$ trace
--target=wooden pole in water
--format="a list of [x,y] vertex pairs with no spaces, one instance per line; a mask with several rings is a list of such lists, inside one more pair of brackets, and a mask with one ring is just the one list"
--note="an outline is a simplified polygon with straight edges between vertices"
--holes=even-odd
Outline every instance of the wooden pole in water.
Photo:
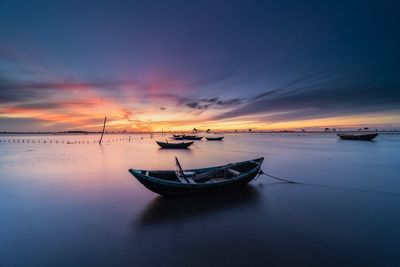
[[105,129],[106,121],[106,117],[105,115],[103,126],[103,128],[100,140],[99,141],[100,146],[101,145],[104,133]]

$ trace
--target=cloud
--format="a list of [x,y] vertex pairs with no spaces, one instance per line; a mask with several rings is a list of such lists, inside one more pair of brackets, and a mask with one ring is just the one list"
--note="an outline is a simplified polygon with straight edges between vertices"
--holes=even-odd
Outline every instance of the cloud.
[[188,98],[180,98],[178,102],[178,105],[182,105],[182,104],[192,109],[203,110],[205,110],[209,108],[221,109],[241,104],[244,100],[245,99],[238,98],[226,99],[222,99],[218,97],[213,97],[209,98],[192,99]]
[[212,105],[223,106],[227,106],[238,105],[242,103],[245,100],[240,98],[236,98],[225,100],[221,99],[218,97],[213,97],[211,98],[204,98],[200,99],[200,101],[212,104]]
[[87,90],[96,86],[104,85],[104,83],[82,83],[66,81],[64,82],[28,82],[14,81],[9,79],[1,78],[0,76],[0,103],[15,102],[24,102],[30,100],[34,100],[46,98],[48,96],[54,91],[60,92],[70,90]]
[[206,110],[211,104],[201,104],[200,102],[194,101],[192,101],[185,104],[185,105],[190,108],[193,109],[204,110],[202,109]]
[[253,97],[252,100],[258,100],[261,98],[268,97],[280,93],[284,92],[289,93],[302,90],[303,89],[310,89],[312,84],[319,83],[327,78],[333,79],[335,75],[338,74],[333,67],[320,69],[316,69],[315,67],[312,67],[299,74],[296,78],[275,89],[267,91]]
[[178,101],[179,97],[171,93],[166,93],[148,92],[142,88],[138,81],[97,81],[81,82],[71,78],[67,79],[60,78],[58,81],[56,76],[53,81],[45,81],[43,82],[14,80],[3,77],[0,73],[0,105],[11,105],[18,106],[22,105],[28,108],[37,109],[43,108],[52,109],[63,106],[80,106],[85,105],[90,106],[97,105],[99,101],[111,101],[120,103],[121,106],[125,106],[132,102],[141,101],[157,101],[162,100],[163,102],[168,101],[172,103]]
[[0,79],[0,104],[4,103],[17,102],[24,102],[33,99],[42,99],[47,96],[47,93],[43,91],[34,90],[26,89],[17,89],[12,86],[9,86]]
[[22,82],[0,79],[0,88],[6,88],[10,90],[36,90],[34,89],[41,90],[72,90],[76,89],[79,90],[83,90],[94,87],[100,89],[105,87],[126,85],[129,84],[136,84],[136,82],[121,82],[109,81],[87,82],[81,82],[70,80],[54,82]]
[[254,116],[263,115],[263,120],[270,122],[308,119],[313,118],[322,118],[338,116],[342,116],[392,110],[400,110],[400,83],[396,75],[400,74],[397,70],[392,71],[390,79],[385,78],[385,83],[381,81],[378,72],[371,76],[366,76],[366,73],[354,73],[342,72],[330,69],[312,71],[312,73],[304,73],[290,82],[282,86],[257,95],[251,98],[240,106],[234,109],[215,116],[214,119],[218,120],[229,119],[244,116]]
[[40,101],[42,102],[30,103],[25,103],[21,104],[13,105],[14,108],[21,109],[34,110],[38,110],[47,109],[45,110],[57,109],[61,108],[69,104],[73,104],[73,102],[50,102]]

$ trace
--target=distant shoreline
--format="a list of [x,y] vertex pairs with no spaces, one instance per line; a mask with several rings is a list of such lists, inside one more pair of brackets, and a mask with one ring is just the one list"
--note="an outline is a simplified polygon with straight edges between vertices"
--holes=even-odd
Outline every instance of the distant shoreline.
[[[380,130],[376,131],[370,130],[364,130],[360,131],[356,130],[326,131],[294,131],[285,130],[281,131],[216,131],[213,133],[220,134],[244,134],[242,133],[251,134],[326,134],[349,133],[369,133],[390,134],[400,134],[400,131],[396,130]],[[86,135],[101,134],[101,131],[91,132],[93,131],[76,131],[54,132],[6,132],[2,131],[4,132],[0,132],[0,135]],[[114,131],[112,132],[107,132],[104,134],[116,134],[120,135],[139,134],[166,134],[187,133],[194,134],[192,131],[179,131],[163,132],[159,131],[153,132],[118,132]],[[196,134],[208,134],[205,132],[197,132]]]

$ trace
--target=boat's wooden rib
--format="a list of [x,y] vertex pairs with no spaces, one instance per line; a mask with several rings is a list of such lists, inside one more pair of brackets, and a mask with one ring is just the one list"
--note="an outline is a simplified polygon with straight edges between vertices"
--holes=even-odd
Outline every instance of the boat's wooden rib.
[[[240,187],[245,185],[255,178],[258,174],[264,159],[265,158],[259,158],[257,159],[219,166],[207,168],[187,170],[185,171],[185,179],[179,179],[179,178],[175,170],[159,171],[150,171],[147,173],[148,170],[138,170],[130,169],[129,172],[147,188],[156,193],[168,196],[188,196],[206,193],[221,192],[219,191]],[[187,182],[189,178],[191,182]]]

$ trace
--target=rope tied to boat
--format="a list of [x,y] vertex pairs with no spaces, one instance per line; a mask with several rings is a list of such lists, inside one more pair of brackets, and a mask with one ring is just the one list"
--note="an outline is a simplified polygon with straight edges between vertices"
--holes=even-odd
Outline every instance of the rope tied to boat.
[[378,136],[384,140],[392,142],[399,142],[400,140],[398,139],[392,139],[388,138],[385,136],[381,134]]
[[396,196],[400,196],[400,193],[394,192],[377,191],[373,190],[359,189],[355,188],[338,186],[309,183],[301,182],[294,181],[282,178],[266,173],[262,170],[260,168],[258,175],[254,180],[258,179],[259,176],[264,175],[274,179],[278,180],[292,184],[304,185],[318,187],[335,189],[353,191],[361,192],[366,193],[374,193],[388,195]]
[[289,180],[277,177],[264,172],[262,169],[260,169],[258,174],[255,180],[256,180],[260,177],[258,176],[264,175],[269,177],[275,179],[285,182],[295,184],[302,184],[302,183]]

